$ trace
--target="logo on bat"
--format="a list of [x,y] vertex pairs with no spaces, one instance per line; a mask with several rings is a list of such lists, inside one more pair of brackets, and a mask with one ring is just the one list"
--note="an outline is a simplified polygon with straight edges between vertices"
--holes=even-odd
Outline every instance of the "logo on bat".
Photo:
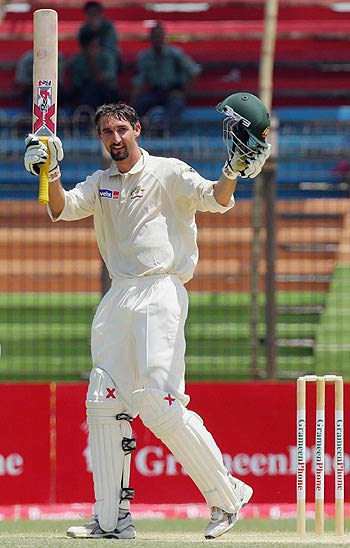
[[55,127],[54,122],[52,119],[55,113],[56,104],[52,104],[52,80],[38,80],[36,88],[37,90],[36,101],[33,106],[33,113],[37,118],[33,128],[35,134],[46,135],[51,135],[55,133]]

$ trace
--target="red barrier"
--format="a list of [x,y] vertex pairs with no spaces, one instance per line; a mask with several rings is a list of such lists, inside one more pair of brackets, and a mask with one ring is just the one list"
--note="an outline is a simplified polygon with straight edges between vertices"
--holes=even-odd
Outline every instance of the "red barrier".
[[[64,384],[0,384],[2,435],[0,439],[0,505],[39,503],[89,503],[93,501],[92,479],[89,462],[90,455],[85,417],[85,405],[86,383]],[[254,504],[282,504],[295,502],[296,441],[295,408],[296,390],[294,382],[247,382],[243,383],[188,383],[187,391],[191,397],[189,407],[200,414],[223,452],[227,467],[231,472],[254,487]],[[204,499],[167,449],[144,427],[138,418],[132,423],[138,444],[132,462],[131,484],[135,489],[135,503],[142,504],[201,503]],[[326,466],[326,501],[334,502],[333,460],[334,451],[333,400],[332,387],[327,385]],[[314,442],[314,387],[310,386],[308,437],[308,500],[313,501],[313,476],[311,472],[314,460],[313,450]],[[345,469],[346,477],[345,492],[349,490],[349,438],[345,436]],[[345,384],[345,432],[348,432],[349,385]]]
[[49,384],[0,384],[1,415],[0,460],[0,504],[10,504],[34,502],[54,502],[53,484],[50,480],[53,476],[52,463],[50,456],[50,442],[53,432],[50,426],[50,409],[51,401]]

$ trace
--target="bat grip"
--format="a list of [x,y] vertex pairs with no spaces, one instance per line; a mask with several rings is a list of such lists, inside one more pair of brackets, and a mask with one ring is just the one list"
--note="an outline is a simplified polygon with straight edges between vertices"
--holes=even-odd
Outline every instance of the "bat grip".
[[[49,165],[50,161],[49,150],[48,152],[48,157],[45,163],[41,165],[40,169],[39,182],[39,192],[38,199],[39,203],[47,205],[49,202]],[[47,145],[48,137],[39,137],[40,141]]]

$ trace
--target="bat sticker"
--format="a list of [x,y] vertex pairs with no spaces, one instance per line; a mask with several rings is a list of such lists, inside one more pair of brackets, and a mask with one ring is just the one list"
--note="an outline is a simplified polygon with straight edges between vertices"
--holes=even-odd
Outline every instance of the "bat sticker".
[[52,80],[39,80],[37,84],[37,92],[36,101],[33,106],[33,113],[37,118],[33,127],[35,134],[42,135],[53,135],[55,132],[55,125],[52,119],[55,113],[55,104],[52,104]]

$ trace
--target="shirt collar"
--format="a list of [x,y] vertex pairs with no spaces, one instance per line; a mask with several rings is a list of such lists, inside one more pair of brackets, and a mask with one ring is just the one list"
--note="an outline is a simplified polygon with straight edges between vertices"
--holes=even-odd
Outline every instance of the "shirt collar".
[[[127,173],[131,174],[135,174],[140,172],[143,168],[149,156],[149,153],[145,150],[140,147],[141,152],[142,154],[140,158],[132,168]],[[113,176],[122,174],[118,168],[116,162],[112,162],[112,163],[108,170],[109,172],[109,176]]]

